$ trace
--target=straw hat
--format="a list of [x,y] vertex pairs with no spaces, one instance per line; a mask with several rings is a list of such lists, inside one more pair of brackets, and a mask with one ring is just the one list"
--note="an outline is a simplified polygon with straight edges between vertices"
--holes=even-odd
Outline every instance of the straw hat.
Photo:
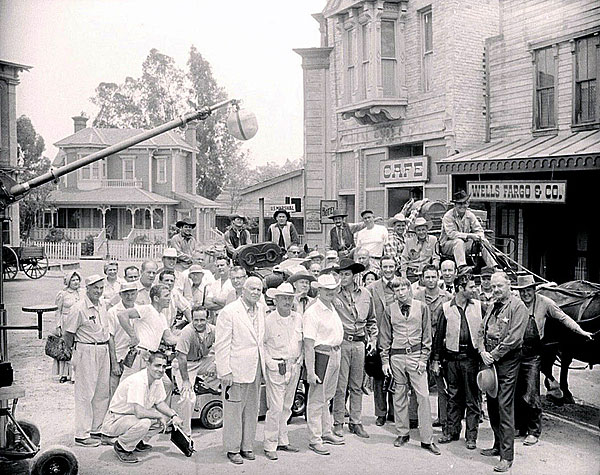
[[312,282],[311,285],[312,287],[317,289],[321,288],[333,290],[338,288],[340,284],[338,280],[334,276],[330,274],[323,274],[325,275],[320,275],[316,282]]
[[294,297],[295,293],[294,289],[290,283],[285,282],[274,288],[269,288],[266,292],[267,297],[273,299],[278,296],[287,296]]

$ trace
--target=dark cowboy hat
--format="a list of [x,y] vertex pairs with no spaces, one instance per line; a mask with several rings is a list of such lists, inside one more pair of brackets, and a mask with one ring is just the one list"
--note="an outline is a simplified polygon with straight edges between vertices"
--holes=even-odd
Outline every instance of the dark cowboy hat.
[[177,228],[181,228],[185,225],[188,225],[194,228],[196,227],[196,223],[191,222],[189,219],[190,218],[183,218],[183,219],[176,222],[176,226]]
[[463,203],[468,201],[470,197],[470,194],[468,194],[463,190],[459,190],[459,191],[453,194],[453,198],[450,202],[457,203]]
[[237,218],[241,218],[242,220],[246,222],[247,220],[247,218],[245,216],[238,213],[234,213],[229,216],[229,220],[232,221]]
[[349,215],[343,212],[343,211],[339,209],[334,209],[336,210],[333,210],[332,214],[328,216],[330,220],[331,219],[332,220],[337,217],[341,217],[343,218],[348,216]]
[[346,270],[352,270],[353,274],[357,274],[365,270],[365,265],[358,263],[351,259],[347,258],[341,258],[339,264],[339,271]]
[[279,214],[281,213],[285,214],[288,220],[292,220],[291,219],[290,213],[286,210],[281,208],[277,210],[276,210],[273,215],[273,219],[276,219]]

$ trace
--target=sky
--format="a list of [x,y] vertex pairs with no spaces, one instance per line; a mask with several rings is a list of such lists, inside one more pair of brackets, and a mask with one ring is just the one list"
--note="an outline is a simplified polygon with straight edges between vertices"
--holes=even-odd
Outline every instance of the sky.
[[310,14],[322,12],[326,0],[229,0],[225,2],[198,0],[0,0],[0,59],[34,67],[30,71],[21,73],[21,82],[17,89],[17,116],[27,115],[46,144],[45,155],[53,159],[58,151],[52,144],[74,133],[72,117],[84,111],[92,120],[98,110],[89,100],[100,82],[122,83],[126,76],[140,77],[142,64],[152,47],[174,58],[178,66],[185,69],[190,46],[194,45],[211,64],[214,76],[230,97],[242,99],[242,107],[255,112],[259,127],[258,135],[244,144],[254,165],[300,158],[303,153],[303,102],[301,57],[291,49],[320,46],[318,23]]

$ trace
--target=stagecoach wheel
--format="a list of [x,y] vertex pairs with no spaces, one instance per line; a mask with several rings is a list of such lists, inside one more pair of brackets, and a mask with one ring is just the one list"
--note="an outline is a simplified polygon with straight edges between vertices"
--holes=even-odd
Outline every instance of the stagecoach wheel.
[[223,412],[222,401],[218,400],[213,400],[208,403],[202,410],[200,417],[201,423],[205,428],[210,429],[217,429],[222,427],[223,421]]
[[78,472],[78,462],[74,454],[69,450],[63,447],[53,447],[39,454],[33,461],[31,468],[31,475],[76,475]]
[[22,268],[25,274],[32,279],[38,279],[44,276],[48,269],[48,260],[46,256],[42,258],[30,258],[27,262],[22,264]]
[[18,257],[15,251],[11,247],[4,245],[2,248],[3,270],[3,274],[4,280],[12,280],[16,277],[18,270]]

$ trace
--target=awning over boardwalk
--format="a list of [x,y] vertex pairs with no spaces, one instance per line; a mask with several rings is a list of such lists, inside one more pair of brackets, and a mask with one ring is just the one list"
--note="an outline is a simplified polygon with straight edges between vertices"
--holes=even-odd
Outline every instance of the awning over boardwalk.
[[440,174],[452,175],[506,173],[524,173],[546,171],[600,169],[600,130],[595,130],[564,134],[526,138],[505,139],[491,142],[473,150],[461,153],[437,161],[438,170]]

